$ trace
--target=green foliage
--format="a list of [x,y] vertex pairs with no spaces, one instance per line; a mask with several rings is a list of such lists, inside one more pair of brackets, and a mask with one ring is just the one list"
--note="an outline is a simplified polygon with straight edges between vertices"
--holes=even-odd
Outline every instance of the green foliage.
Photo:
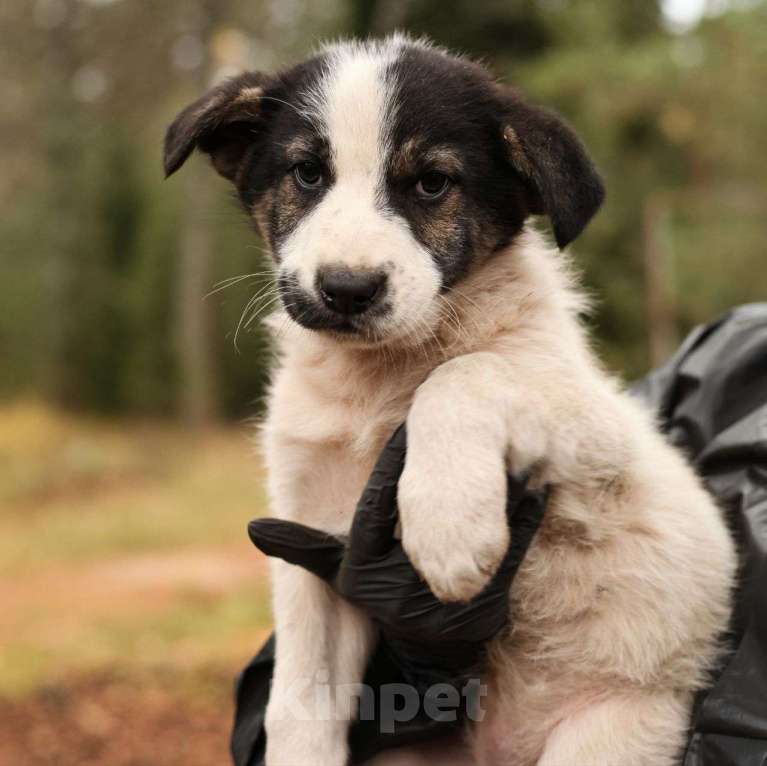
[[[221,0],[205,3],[62,3],[72,16],[59,22],[23,13],[22,0],[9,0],[19,12],[14,35],[2,34],[8,116],[3,138],[14,149],[0,186],[0,297],[0,395],[34,392],[73,407],[105,412],[177,413],[183,381],[178,334],[179,273],[189,189],[182,176],[162,184],[158,157],[164,127],[174,113],[204,87],[204,63],[194,68],[195,40],[219,69],[245,64],[272,68],[302,57],[318,38],[348,32],[381,34],[400,27],[487,60],[503,80],[522,86],[533,99],[554,106],[574,124],[604,171],[609,201],[573,250],[598,301],[594,321],[600,350],[610,366],[634,378],[649,366],[647,303],[644,272],[649,210],[661,211],[649,224],[665,256],[674,328],[678,336],[736,303],[765,299],[764,243],[767,238],[767,108],[761,92],[767,79],[767,6],[764,2],[732,3],[734,8],[681,35],[665,30],[658,0],[606,3],[601,0],[463,0],[386,3],[369,0],[286,5]],[[226,189],[209,174],[216,192],[204,215],[213,246],[209,291],[221,280],[249,273],[255,275],[205,298],[213,316],[211,356],[214,362],[216,411],[235,417],[257,412],[266,384],[270,354],[264,330],[241,311],[258,290],[268,299],[268,266],[260,244]],[[98,93],[98,72],[108,79],[103,95]],[[208,9],[207,24],[198,19]]]
[[767,6],[761,5],[744,12],[734,12],[706,21],[690,34],[676,38],[659,30],[628,42],[613,34],[586,47],[574,41],[556,47],[540,60],[530,62],[519,75],[535,97],[558,108],[575,122],[603,169],[608,187],[608,204],[575,250],[601,301],[596,317],[600,336],[609,362],[633,376],[647,369],[647,326],[642,261],[644,247],[643,216],[649,204],[660,204],[666,213],[660,234],[668,262],[668,277],[679,336],[736,304],[767,298],[767,273],[762,265],[767,227],[766,109],[749,96],[757,82],[767,82],[767,59],[764,33],[767,29]]

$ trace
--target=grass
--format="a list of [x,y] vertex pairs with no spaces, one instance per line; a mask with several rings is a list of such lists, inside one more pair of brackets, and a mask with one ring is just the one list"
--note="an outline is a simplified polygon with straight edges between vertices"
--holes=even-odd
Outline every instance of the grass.
[[159,673],[188,680],[213,665],[232,675],[258,647],[270,629],[265,560],[249,544],[245,531],[247,520],[264,513],[263,474],[251,443],[252,428],[244,426],[193,433],[168,425],[138,422],[109,422],[70,416],[31,401],[0,406],[0,603],[0,697],[11,699],[27,696],[47,684],[111,669],[147,677]]

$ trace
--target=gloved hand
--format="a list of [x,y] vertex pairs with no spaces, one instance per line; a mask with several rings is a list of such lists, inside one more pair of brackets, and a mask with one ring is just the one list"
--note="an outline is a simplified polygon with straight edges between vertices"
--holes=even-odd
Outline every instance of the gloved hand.
[[399,665],[410,682],[420,685],[449,677],[453,680],[476,672],[485,646],[509,622],[509,589],[515,574],[540,523],[546,502],[547,491],[526,492],[526,478],[508,477],[507,516],[511,532],[511,545],[489,585],[469,603],[442,603],[433,594],[413,567],[395,534],[398,517],[396,498],[398,480],[403,469],[406,449],[406,432],[403,424],[393,435],[382,452],[357,506],[348,542],[301,524],[273,519],[258,519],[249,524],[251,541],[264,553],[301,566],[327,581],[341,596],[365,610],[380,627],[381,639],[396,656]]
[[[406,435],[404,425],[397,430],[383,450],[358,504],[348,539],[340,539],[304,525],[275,519],[259,519],[248,525],[252,542],[265,553],[304,567],[329,583],[338,593],[367,612],[379,627],[379,643],[366,669],[365,684],[374,690],[402,682],[416,691],[422,701],[415,716],[386,718],[387,712],[380,708],[373,719],[355,720],[349,733],[353,764],[362,763],[381,750],[445,735],[454,729],[478,702],[479,685],[464,686],[469,679],[480,677],[483,653],[487,642],[509,625],[509,588],[541,521],[548,496],[547,489],[536,492],[526,491],[527,478],[508,477],[507,516],[511,531],[510,548],[487,588],[466,604],[443,604],[431,592],[411,564],[395,534],[398,517],[397,484],[405,461]],[[231,743],[236,764],[262,766],[264,746],[263,719],[273,647],[271,642],[242,674],[238,687],[237,721]],[[428,698],[440,688],[434,684],[447,684],[463,693],[466,707],[440,717],[428,712]]]

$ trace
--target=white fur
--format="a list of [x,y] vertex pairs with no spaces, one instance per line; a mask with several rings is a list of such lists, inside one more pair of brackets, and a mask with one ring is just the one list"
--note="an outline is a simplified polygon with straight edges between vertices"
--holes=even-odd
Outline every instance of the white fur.
[[[395,263],[399,321],[414,327],[415,316],[430,329],[418,345],[402,342],[376,348],[354,347],[288,323],[281,336],[281,361],[274,378],[264,436],[273,513],[336,533],[347,532],[356,502],[382,445],[399,422],[408,418],[408,454],[398,493],[404,546],[435,593],[445,600],[468,599],[488,581],[509,543],[504,510],[505,469],[532,471],[534,484],[555,487],[544,522],[515,580],[511,595],[515,629],[493,644],[487,718],[464,739],[472,754],[459,762],[499,766],[669,766],[684,737],[693,692],[703,684],[717,651],[717,635],[727,624],[735,562],[733,546],[718,511],[685,461],[658,433],[650,416],[603,371],[590,349],[577,316],[584,304],[564,255],[551,251],[532,229],[473,271],[453,292],[439,296],[434,268],[401,223],[383,218],[374,203],[381,170],[382,110],[388,96],[380,80],[382,54],[352,68],[340,52],[315,103],[322,104],[340,169],[337,186],[294,233],[284,258],[307,278],[321,262]],[[279,702],[297,679],[313,679],[297,697],[311,707],[317,687],[359,682],[373,641],[369,621],[310,573],[278,561],[273,564],[277,654],[267,725],[267,766],[343,766],[347,763],[346,722],[331,719],[297,723]],[[375,765],[447,763],[453,744],[443,756],[411,750],[379,756]]]

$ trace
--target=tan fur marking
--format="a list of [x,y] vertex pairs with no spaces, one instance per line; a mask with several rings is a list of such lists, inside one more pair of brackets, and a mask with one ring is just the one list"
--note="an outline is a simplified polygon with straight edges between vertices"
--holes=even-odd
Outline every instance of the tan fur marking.
[[251,102],[260,100],[263,95],[263,88],[256,86],[251,86],[242,89],[239,93],[236,99],[236,102]]
[[521,142],[515,130],[510,126],[505,126],[503,133],[504,140],[508,146],[512,161],[516,168],[528,177],[532,177],[532,166],[527,157]]
[[311,153],[314,147],[312,142],[308,137],[302,136],[295,136],[285,147],[286,154],[289,160],[295,161],[304,157],[307,153]]
[[404,177],[414,173],[420,151],[421,142],[415,138],[409,138],[399,147],[394,149],[392,160],[392,168],[396,176]]
[[265,243],[268,243],[268,230],[269,214],[274,201],[274,191],[270,188],[260,199],[255,202],[252,208],[252,215],[258,227],[260,233]]
[[428,217],[422,226],[423,234],[432,252],[439,252],[449,247],[457,234],[457,219],[462,207],[462,198],[460,192],[454,188],[449,191],[447,195],[442,201],[438,210]]
[[423,141],[413,136],[404,142],[400,148],[394,150],[392,161],[392,168],[396,176],[405,177],[415,174],[421,167],[429,167],[451,175],[458,175],[463,168],[462,162],[459,154],[449,146],[436,146],[423,150]]
[[424,161],[435,169],[444,172],[449,175],[459,175],[463,168],[463,164],[459,155],[451,147],[441,147],[437,146],[431,148],[424,153]]

